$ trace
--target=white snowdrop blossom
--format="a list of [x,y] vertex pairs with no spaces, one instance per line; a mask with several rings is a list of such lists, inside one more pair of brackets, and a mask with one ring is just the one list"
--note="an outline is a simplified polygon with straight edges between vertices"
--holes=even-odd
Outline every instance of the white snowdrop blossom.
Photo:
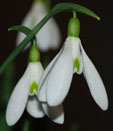
[[[38,33],[36,36],[38,45],[38,48],[42,51],[46,51],[50,49],[55,49],[59,47],[60,41],[61,40],[60,33],[58,26],[54,19],[55,18],[51,18],[43,27]],[[28,13],[24,19],[22,23],[22,25],[26,26],[32,29],[35,25],[39,23],[47,14],[48,12],[43,2],[37,2],[35,1],[31,7],[30,11]],[[18,33],[17,38],[17,42],[16,40],[17,45],[25,38],[25,34],[21,33]]]
[[6,112],[6,121],[9,126],[11,126],[13,125],[19,120],[23,113],[26,107],[27,112],[32,116],[35,118],[40,118],[44,117],[45,113],[51,119],[55,122],[61,124],[64,122],[64,115],[63,108],[62,104],[58,106],[54,107],[49,107],[46,102],[43,103],[38,100],[36,96],[38,92],[38,86],[40,78],[42,75],[43,71],[44,71],[42,66],[40,62],[33,62],[35,63],[30,62],[25,72],[15,87],[13,91],[9,100]]
[[48,66],[43,74],[39,83],[38,93],[38,97],[40,101],[47,101],[48,105],[53,106],[57,106],[61,104],[64,100],[67,95],[68,94],[72,79],[73,75],[73,73],[81,74],[83,71],[83,74],[86,80],[91,94],[96,103],[104,110],[107,110],[108,106],[108,100],[105,88],[101,78],[96,69],[94,65],[89,58],[83,48],[80,40],[79,37],[67,37],[67,38],[64,43],[63,47],[57,55]]

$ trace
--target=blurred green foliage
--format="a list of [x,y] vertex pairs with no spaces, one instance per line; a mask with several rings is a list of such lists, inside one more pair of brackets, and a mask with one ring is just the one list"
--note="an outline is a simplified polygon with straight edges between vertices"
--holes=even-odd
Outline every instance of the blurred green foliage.
[[1,86],[1,91],[0,95],[1,93],[0,105],[2,105],[2,109],[4,107],[5,108],[8,102],[8,100],[10,96],[12,90],[14,86],[14,83],[15,79],[14,81],[15,71],[15,67],[14,63],[13,63],[9,65],[6,69],[3,75],[3,77],[0,83],[2,84],[0,84]]
[[22,131],[29,131],[29,121],[27,120],[25,120]]
[[44,69],[47,67],[51,60],[50,56],[48,55],[50,54],[45,53],[43,59],[42,64]]
[[12,129],[12,127],[9,127],[6,123],[5,117],[5,113],[1,113],[0,116],[0,131],[11,131]]
[[79,131],[80,127],[80,126],[79,122],[73,122],[69,129],[69,131]]
[[5,116],[5,112],[8,101],[9,98],[12,90],[14,86],[14,82],[15,70],[15,64],[13,63],[9,65],[6,69],[4,73],[2,78],[0,80],[0,91],[1,89],[0,94],[1,97],[0,102],[0,131],[11,131],[12,129],[12,127],[9,127],[6,123]]

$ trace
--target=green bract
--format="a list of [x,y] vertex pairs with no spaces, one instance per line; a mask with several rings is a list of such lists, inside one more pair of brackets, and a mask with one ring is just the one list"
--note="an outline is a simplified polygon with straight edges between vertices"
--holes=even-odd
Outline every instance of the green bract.
[[77,11],[85,14],[97,19],[97,20],[101,20],[100,19],[95,13],[88,9],[80,5],[71,3],[61,3],[59,4],[58,4],[52,8],[50,12],[49,11],[48,15],[43,18],[41,22],[34,27],[28,34],[27,36],[17,47],[9,56],[2,65],[1,67],[0,65],[0,74],[2,74],[2,73],[9,63],[14,60],[14,59],[23,49],[33,38],[39,31],[50,18],[55,15],[62,12],[68,12]]

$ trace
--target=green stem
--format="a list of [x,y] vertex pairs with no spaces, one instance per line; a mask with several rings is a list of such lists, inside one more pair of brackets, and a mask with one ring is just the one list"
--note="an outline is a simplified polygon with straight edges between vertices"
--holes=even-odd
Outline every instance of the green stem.
[[23,49],[32,39],[44,25],[50,18],[56,14],[63,12],[69,12],[76,11],[86,14],[95,18],[98,20],[100,20],[100,19],[95,13],[88,9],[84,7],[77,4],[69,3],[61,3],[59,4],[58,4],[52,8],[50,12],[49,11],[48,15],[43,18],[41,22],[34,27],[33,30],[30,31],[27,36],[19,45],[9,56],[5,61],[0,67],[0,75],[2,74],[4,70],[10,62],[11,63],[14,59]]
[[73,11],[73,17],[76,18],[76,13],[77,12]]

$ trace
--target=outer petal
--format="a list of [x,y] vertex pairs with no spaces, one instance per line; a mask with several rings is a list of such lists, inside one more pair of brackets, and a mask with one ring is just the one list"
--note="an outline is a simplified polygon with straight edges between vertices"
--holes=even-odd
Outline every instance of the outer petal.
[[[50,23],[48,28],[51,29],[50,33],[51,31],[50,39],[51,41],[50,42],[51,49],[55,49],[59,47],[61,40],[61,34],[58,26],[54,18],[51,18],[49,22],[50,22]],[[51,38],[52,38],[53,39],[51,39]]]
[[61,36],[58,26],[53,18],[51,18],[43,27],[36,36],[37,36],[38,46],[40,50],[45,51],[49,50],[50,49],[54,49],[58,48],[61,40],[60,34]]
[[43,102],[46,102],[46,90],[47,86],[46,85],[47,81],[47,77],[49,73],[56,61],[59,57],[62,51],[62,48],[60,51],[56,56],[50,63],[45,70],[41,78],[39,83],[38,94],[38,99]]
[[91,94],[95,101],[103,110],[107,110],[108,106],[108,100],[105,88],[101,78],[97,71],[95,67],[85,52],[81,44],[81,48],[83,57],[84,66],[83,73],[86,80],[88,84]]
[[56,106],[61,104],[65,98],[68,93],[71,83],[73,74],[73,63],[72,50],[72,46],[71,44],[67,42],[67,39],[64,45],[64,48],[60,56],[55,63],[53,67],[49,73],[47,79],[47,101],[49,106]]
[[6,120],[8,125],[10,126],[15,124],[19,119],[24,111],[27,101],[29,92],[29,76],[30,68],[28,64],[28,67],[23,76],[19,81],[15,87],[12,93],[9,101],[8,104],[6,112]]
[[[24,19],[23,18],[22,25],[23,25],[32,29],[42,18],[44,16],[41,15],[39,15],[41,14],[36,12],[42,12],[42,8],[41,8],[40,4],[36,4],[35,1],[32,5],[30,10]],[[17,43],[17,45],[24,39],[26,35],[23,33],[19,32],[17,35],[16,45]],[[26,48],[27,48],[31,45],[29,43]]]
[[[60,32],[58,26],[53,18],[51,18],[44,26],[39,32],[36,36],[37,37],[38,45],[39,49],[43,51],[47,51],[48,49],[52,48],[54,49],[58,47],[61,39],[60,36]],[[34,4],[32,5],[30,10],[26,17],[24,19],[22,23],[22,25],[26,26],[32,29],[37,23],[38,23],[47,15],[48,11],[46,9],[44,4],[40,2],[34,2]],[[19,33],[17,37],[17,44],[19,44],[25,37],[26,36],[22,33]]]
[[42,107],[40,103],[36,97],[37,96],[29,96],[27,105],[27,109],[26,107],[28,113],[33,117],[36,118],[40,118],[44,117],[45,113],[43,111]]
[[64,116],[63,105],[60,105],[55,107],[51,107],[49,106],[45,103],[45,105],[43,102],[42,106],[44,111],[49,118],[54,122],[59,124],[63,124],[64,122]]

